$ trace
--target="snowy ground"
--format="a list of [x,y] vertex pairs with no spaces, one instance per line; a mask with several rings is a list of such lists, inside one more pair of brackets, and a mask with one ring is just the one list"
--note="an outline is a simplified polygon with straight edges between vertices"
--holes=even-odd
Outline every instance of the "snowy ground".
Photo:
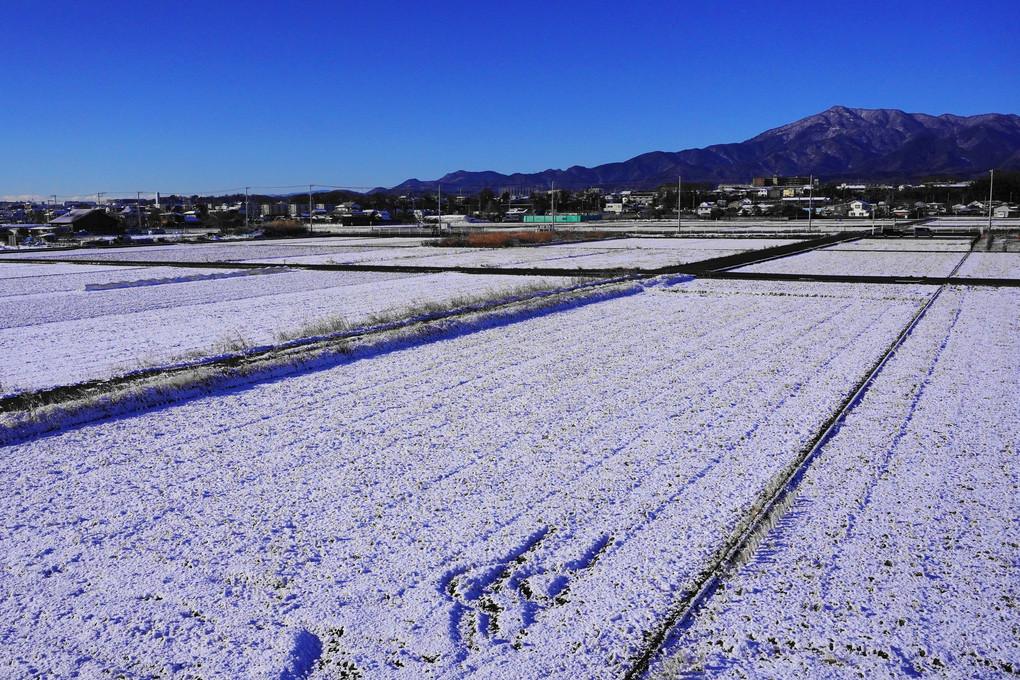
[[502,249],[411,247],[353,251],[342,254],[326,255],[322,254],[286,259],[290,263],[322,264],[327,263],[397,264],[406,266],[563,268],[572,269],[626,268],[655,269],[797,242],[787,239],[754,239],[629,238],[603,241]]
[[854,251],[859,250],[905,252],[965,252],[970,250],[971,239],[967,238],[862,238],[854,241],[840,243],[824,249],[828,251]]
[[350,248],[374,248],[359,239],[357,244],[345,245],[341,239],[304,239],[291,241],[284,240],[206,243],[198,244],[178,244],[162,246],[141,246],[110,249],[87,249],[43,251],[5,256],[0,254],[0,261],[5,257],[110,261],[126,261],[165,262],[169,264],[176,262],[224,262],[280,258],[290,256],[329,254],[343,252]]
[[739,268],[734,270],[738,272],[793,274],[892,276],[913,277],[947,277],[968,253],[954,252],[899,250],[886,252],[881,250],[843,250],[827,249],[814,251]]
[[[276,337],[326,317],[341,316],[356,325],[369,316],[426,301],[438,301],[464,295],[495,296],[527,286],[559,287],[569,283],[568,279],[527,277],[316,272],[274,269],[228,269],[230,263],[354,263],[451,266],[649,267],[653,268],[787,243],[769,239],[620,239],[596,245],[584,244],[494,250],[423,247],[420,239],[329,238],[286,241],[251,241],[31,254],[40,264],[0,263],[0,349],[7,360],[0,367],[0,396],[177,363],[194,354],[213,354],[273,342]],[[97,259],[112,262],[139,261],[166,262],[166,266],[79,265],[45,260],[54,258]],[[173,267],[184,262],[225,263],[223,269]]]
[[1012,415],[1020,410],[1020,373],[1014,352],[1020,327],[1016,290],[953,288],[942,295],[812,467],[789,514],[768,537],[753,560],[734,575],[693,625],[672,639],[668,658],[660,661],[651,677],[815,678],[830,677],[1002,677],[1020,672],[1020,581],[1017,577],[1020,555],[1015,523],[1020,515],[1020,464],[1017,456],[1020,428]]
[[1005,278],[1020,279],[1020,252],[973,252],[969,256],[957,274],[957,276],[964,277],[991,278]]
[[127,248],[112,250],[59,251],[27,254],[21,257],[99,260],[103,261],[194,262],[236,262],[278,264],[358,264],[453,267],[544,267],[567,268],[640,268],[653,269],[796,242],[788,239],[746,238],[742,239],[636,238],[545,246],[496,249],[462,248],[444,248],[422,245],[423,239],[370,239],[348,237],[286,241],[256,241]]
[[775,293],[758,284],[689,282],[454,336],[340,365],[98,424],[6,448],[4,460],[2,617],[6,625],[2,659],[18,674],[165,676],[333,678],[340,667],[357,668],[367,677],[619,677],[648,629],[660,619],[771,474],[795,453],[928,296],[924,287],[794,286]]
[[371,315],[404,308],[426,301],[440,301],[463,295],[507,295],[522,286],[544,286],[551,289],[570,283],[562,278],[475,276],[452,273],[426,275],[278,270],[242,270],[112,267],[56,264],[52,265],[0,265],[0,271],[12,267],[26,276],[0,278],[0,343],[5,361],[0,367],[0,395],[80,382],[147,367],[171,365],[197,353],[215,354],[274,342],[280,333],[297,331],[307,324],[327,317],[340,316],[357,326]]
[[[1013,357],[1020,332],[1018,289],[662,279],[630,286],[618,295],[449,324],[441,330],[341,356],[164,406],[96,421],[2,447],[0,469],[0,677],[155,678],[621,678],[771,478],[801,451],[933,294],[938,298],[809,469],[791,509],[752,557],[667,644],[648,677],[997,677],[1017,670],[1018,464],[1018,369]],[[59,384],[109,372],[154,341],[158,357],[214,346],[242,328],[252,344],[335,311],[354,318],[410,302],[514,286],[516,277],[376,274],[183,268],[179,246],[166,249],[165,268],[0,263],[0,383]],[[940,245],[923,252],[834,249],[776,260],[831,273],[946,276],[966,254]],[[350,243],[327,254],[311,239],[283,252],[279,244],[224,244],[219,256],[255,261],[284,258],[421,256],[419,241]],[[602,258],[716,256],[731,250],[728,240],[643,239],[590,253],[579,243],[548,252]],[[1008,271],[1009,253],[971,254],[960,271]]]

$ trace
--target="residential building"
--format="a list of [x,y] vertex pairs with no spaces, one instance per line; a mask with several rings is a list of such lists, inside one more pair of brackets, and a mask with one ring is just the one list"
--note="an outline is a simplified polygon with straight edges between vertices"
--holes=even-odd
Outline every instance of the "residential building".
[[847,216],[851,218],[864,218],[872,216],[873,206],[869,203],[862,200],[856,200],[851,202],[850,202]]
[[101,234],[124,233],[124,224],[104,211],[96,209],[76,209],[68,212],[49,221],[49,225],[58,229],[66,229],[72,232],[79,231]]
[[263,218],[284,217],[289,215],[289,203],[282,201],[270,204],[262,204],[259,206],[260,210],[260,214]]

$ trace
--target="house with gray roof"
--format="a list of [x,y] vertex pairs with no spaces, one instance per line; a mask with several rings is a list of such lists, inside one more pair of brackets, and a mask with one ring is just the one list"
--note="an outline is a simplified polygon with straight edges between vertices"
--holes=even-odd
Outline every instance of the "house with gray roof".
[[75,209],[48,222],[51,227],[62,230],[67,230],[72,232],[83,231],[98,234],[122,234],[125,230],[123,223],[103,210],[95,209]]

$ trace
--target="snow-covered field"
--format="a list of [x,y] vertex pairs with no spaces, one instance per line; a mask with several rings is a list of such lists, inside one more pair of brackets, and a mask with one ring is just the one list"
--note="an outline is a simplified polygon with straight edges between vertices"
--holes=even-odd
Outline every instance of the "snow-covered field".
[[[719,280],[661,277],[563,304],[478,315],[391,340],[364,339],[352,354],[325,354],[217,388],[185,390],[174,404],[94,420],[0,447],[0,678],[164,678],[623,678],[776,473],[796,458],[933,295],[934,302],[808,469],[791,508],[745,565],[729,577],[654,659],[647,677],[997,677],[1018,671],[1020,465],[1017,456],[1020,370],[1013,356],[1020,336],[1020,289]],[[330,272],[173,266],[194,257],[273,264],[347,257],[397,265],[417,260],[560,267],[556,258],[599,266],[659,266],[784,243],[776,240],[662,238],[498,251],[429,249],[416,240],[338,239],[327,253],[319,239],[99,251],[122,260],[163,258],[166,267],[0,263],[0,393],[64,384],[221,347],[273,343],[280,333],[334,314],[357,320],[425,300],[447,301],[462,294],[502,297],[524,282],[554,288],[573,282],[563,278]],[[939,240],[901,240],[871,252],[848,245],[765,263],[766,271],[945,277],[966,256],[961,276],[1015,276],[1014,253],[966,253]]]
[[[350,262],[453,267],[543,267],[577,269],[620,268],[655,269],[792,243],[790,239],[753,239],[628,238],[594,242],[585,242],[543,246],[501,249],[420,248],[358,253]],[[291,260],[291,262],[322,263],[329,261],[329,256],[320,255]],[[333,257],[334,262],[346,261]]]
[[858,250],[879,251],[910,252],[918,251],[923,252],[965,252],[970,250],[971,239],[967,238],[862,238],[854,241],[840,243],[835,245],[826,247],[826,251],[854,251]]
[[[618,249],[633,250],[638,249],[696,251],[747,251],[785,245],[799,242],[803,239],[759,238],[752,237],[734,238],[702,238],[668,237],[646,238],[626,238],[603,241],[596,244],[601,249]],[[559,248],[567,249],[574,248],[581,249],[592,248],[592,243],[579,242],[563,244]]]
[[173,267],[133,267],[114,265],[84,265],[64,263],[24,264],[20,263],[4,263],[0,262],[0,298],[85,290],[91,286],[146,277],[155,278],[171,278],[191,276],[197,273],[215,274],[231,271],[223,269],[201,270]]
[[981,230],[986,230],[989,226],[996,231],[1015,231],[1020,229],[1020,220],[1013,218],[994,218],[990,224],[987,215],[976,215],[966,217],[946,216],[938,217],[923,224],[934,229],[945,228],[959,229],[964,228],[973,228],[975,235]]
[[[446,274],[351,273],[266,269],[229,269],[230,263],[364,263],[389,265],[567,267],[659,267],[790,242],[766,239],[624,239],[592,244],[487,250],[423,247],[420,239],[319,238],[290,241],[254,241],[31,253],[41,263],[0,262],[0,350],[7,360],[0,367],[0,396],[99,378],[147,367],[171,365],[193,354],[220,354],[231,348],[261,346],[323,318],[340,315],[356,325],[369,316],[421,303],[468,295],[493,296],[525,286],[559,287],[570,283],[567,279]],[[98,259],[105,262],[165,262],[167,266],[80,265],[45,261],[53,259]],[[173,263],[224,262],[224,269],[173,267]]]
[[354,244],[346,245],[343,239],[303,239],[291,241],[254,241],[238,242],[234,241],[196,244],[184,243],[171,245],[126,247],[113,249],[86,249],[42,251],[26,253],[0,254],[0,260],[14,258],[87,260],[102,261],[136,261],[173,263],[178,262],[225,262],[255,260],[273,260],[279,258],[338,253],[342,253],[349,249],[378,248],[378,244],[374,246],[365,244],[361,238]]
[[0,347],[5,360],[0,366],[0,395],[69,384],[147,367],[171,365],[194,353],[222,353],[231,349],[273,343],[279,334],[296,331],[305,325],[327,317],[342,316],[356,326],[371,315],[407,307],[426,301],[440,301],[467,295],[494,296],[526,286],[545,286],[551,289],[568,284],[568,279],[496,276],[474,276],[452,273],[426,275],[282,270],[234,270],[151,267],[142,268],[55,264],[51,265],[0,265],[0,271],[12,266],[24,276],[0,278]]
[[932,277],[947,277],[962,259],[967,256],[966,252],[854,250],[825,249],[812,251],[798,255],[747,266],[734,270],[738,272],[819,275],[827,274],[848,276],[859,275],[873,276]]
[[435,248],[417,257],[401,257],[397,263],[405,265],[456,267],[543,267],[572,269],[623,268],[637,268],[652,269],[691,262],[751,250],[750,246],[743,249],[733,242],[730,250],[712,249],[683,249],[666,247],[656,248],[646,246],[629,248],[619,247],[606,248],[596,244],[587,244],[588,247],[557,245],[517,248],[463,250],[459,249]]
[[653,269],[796,242],[788,239],[737,238],[725,239],[636,238],[546,246],[497,249],[460,248],[442,248],[424,245],[422,239],[399,239],[327,238],[286,241],[255,241],[126,248],[114,250],[59,251],[26,254],[19,257],[95,260],[100,261],[137,261],[174,263],[193,262],[234,262],[280,264],[359,264],[448,267],[546,267],[575,269],[584,268],[642,268]]
[[696,282],[652,285],[643,292],[440,338],[422,344],[72,430],[5,448],[3,462],[0,609],[5,626],[0,662],[17,676],[241,677],[360,677],[620,677],[638,648],[770,476],[794,455],[927,298],[926,287],[800,284],[772,291],[766,283]]
[[668,678],[700,676],[744,678],[903,677],[993,678],[1020,673],[1020,543],[1016,531],[1020,508],[1020,426],[1013,415],[1020,410],[1020,373],[1014,352],[1020,329],[1016,290],[953,288],[942,294],[808,472],[790,512],[759,549],[756,557],[735,574],[690,627],[673,639],[669,654],[650,677]]
[[991,278],[1003,278],[1020,279],[1020,253],[1014,252],[972,252],[956,275],[962,277]]

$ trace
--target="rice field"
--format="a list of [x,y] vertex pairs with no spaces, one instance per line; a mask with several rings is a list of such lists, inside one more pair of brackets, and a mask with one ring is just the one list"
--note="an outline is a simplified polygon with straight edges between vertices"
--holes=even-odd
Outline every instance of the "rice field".
[[[135,407],[75,406],[74,416],[42,433],[29,413],[0,414],[0,555],[0,668],[6,677],[240,678],[359,678],[996,677],[1017,672],[1017,468],[1015,446],[1020,375],[1012,358],[1020,330],[1020,289],[989,287],[729,280],[666,276],[593,288],[591,293],[501,308],[353,340],[341,349],[275,368],[253,368],[240,380],[171,388]],[[547,267],[558,260],[652,266],[779,244],[765,239],[623,239],[504,252],[430,248],[410,240],[345,244],[325,253],[319,243],[206,245],[182,246],[143,250],[149,266],[0,263],[0,395],[117,374],[139,365],[170,366],[182,356],[279,343],[283,334],[340,316],[354,324],[423,303],[441,306],[469,297],[506,300],[519,288],[558,291],[578,283],[567,278],[230,268],[230,262],[298,263],[345,256],[380,262],[424,261]],[[755,265],[760,271],[878,273],[887,277],[1010,274],[1009,253],[971,253],[946,242],[927,249],[840,245]],[[803,471],[784,512],[678,626],[669,624],[773,486],[839,413],[842,420]],[[104,253],[123,262],[142,258],[127,249]],[[222,268],[188,268],[188,261],[223,262]]]

